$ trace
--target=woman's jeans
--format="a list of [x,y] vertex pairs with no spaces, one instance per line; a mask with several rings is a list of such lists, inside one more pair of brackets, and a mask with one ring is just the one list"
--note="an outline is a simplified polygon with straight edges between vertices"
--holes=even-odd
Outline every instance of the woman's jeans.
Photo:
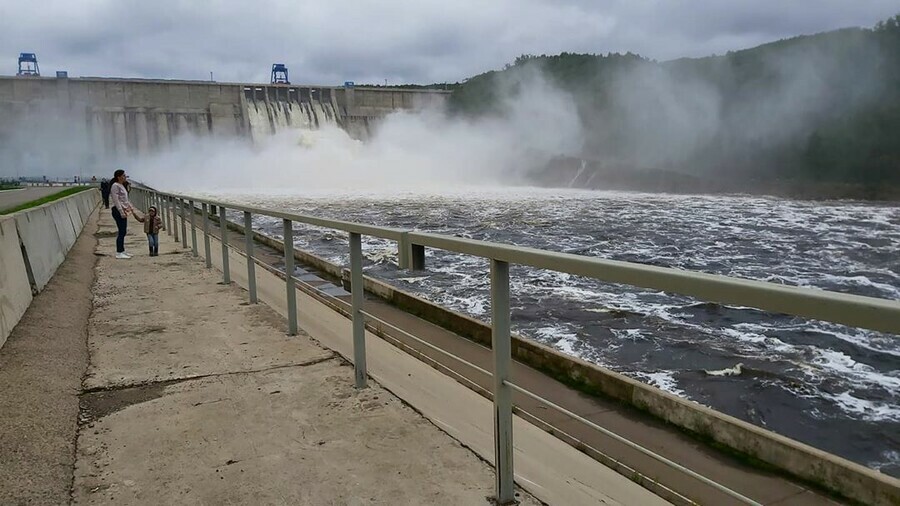
[[116,249],[117,253],[121,253],[125,251],[124,242],[127,230],[127,218],[121,215],[117,207],[112,207],[112,215],[116,223],[118,230],[116,241]]
[[159,248],[159,238],[158,234],[147,234],[149,245],[150,253],[154,255],[158,254]]

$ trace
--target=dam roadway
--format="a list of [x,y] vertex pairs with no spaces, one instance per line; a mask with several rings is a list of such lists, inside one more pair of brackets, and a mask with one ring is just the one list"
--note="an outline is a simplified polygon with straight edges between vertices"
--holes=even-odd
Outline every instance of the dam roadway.
[[[350,323],[338,312],[346,309],[347,296],[309,268],[297,293],[300,336],[284,337],[284,282],[279,276],[280,251],[256,245],[258,296],[270,306],[246,304],[240,238],[230,233],[232,286],[224,286],[215,270],[206,270],[185,244],[189,242],[212,266],[222,270],[221,231],[211,224],[210,246],[203,247],[203,230],[168,216],[170,237],[163,237],[163,255],[153,260],[144,254],[145,239],[132,231],[127,247],[138,255],[128,262],[111,259],[113,229],[108,212],[101,212],[99,224],[91,220],[67,259],[0,350],[0,433],[18,435],[0,450],[4,462],[17,462],[0,468],[0,488],[19,498],[40,489],[40,502],[54,502],[70,489],[75,502],[125,503],[210,501],[323,503],[337,502],[478,504],[493,493],[491,470],[477,458],[493,461],[491,403],[482,396],[491,390],[490,380],[430,349],[376,323],[366,335],[371,386],[364,390],[352,389],[353,371],[342,357],[352,357]],[[535,498],[550,504],[662,504],[652,489],[676,504],[741,504],[734,498],[665,466],[518,394],[514,400],[520,417],[515,420],[515,455],[519,500],[530,505]],[[723,484],[761,504],[828,504],[834,500],[819,490],[787,479],[782,471],[762,470],[707,446],[668,425],[616,402],[582,394],[518,362],[510,376],[517,384]],[[366,311],[482,369],[491,369],[491,351],[367,295]],[[51,384],[39,381],[44,374],[55,378]],[[313,285],[335,294],[325,298]]]
[[26,187],[21,189],[7,190],[0,191],[0,211],[10,209],[18,206],[62,191],[63,189],[59,187]]

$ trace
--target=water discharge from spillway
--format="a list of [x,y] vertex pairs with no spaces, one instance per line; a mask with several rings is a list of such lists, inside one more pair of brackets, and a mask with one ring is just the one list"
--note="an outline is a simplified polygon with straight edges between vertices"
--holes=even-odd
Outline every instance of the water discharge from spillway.
[[129,170],[135,177],[160,187],[179,191],[216,189],[222,191],[266,190],[301,194],[339,189],[416,191],[468,186],[505,186],[523,184],[527,172],[543,167],[552,157],[577,154],[583,143],[583,134],[576,107],[571,97],[536,79],[504,104],[504,114],[473,119],[452,116],[441,110],[425,110],[415,113],[399,112],[386,116],[360,136],[348,118],[338,116],[330,101],[269,101],[255,100],[248,104],[247,113],[252,142],[206,136],[181,138],[169,149],[155,155],[137,160]]
[[252,138],[258,142],[263,142],[271,135],[291,130],[311,130],[329,128],[339,128],[337,115],[332,104],[328,103],[322,103],[316,100],[309,102],[281,101],[255,101],[248,105],[249,124]]

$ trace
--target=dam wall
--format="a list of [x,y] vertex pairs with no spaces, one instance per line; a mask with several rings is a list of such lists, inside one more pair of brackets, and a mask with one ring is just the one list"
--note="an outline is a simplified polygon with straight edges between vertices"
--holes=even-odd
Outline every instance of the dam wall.
[[0,348],[2,346],[31,303],[33,296],[42,291],[66,257],[100,200],[100,192],[96,189],[89,189],[67,197],[9,215],[0,216]]
[[65,163],[75,167],[86,167],[133,158],[161,151],[184,135],[250,138],[255,141],[287,128],[316,129],[328,124],[343,128],[355,139],[366,139],[379,119],[394,111],[442,107],[449,95],[446,91],[381,88],[225,83],[206,81],[186,81],[90,78],[0,77],[0,165],[14,165],[25,170]]

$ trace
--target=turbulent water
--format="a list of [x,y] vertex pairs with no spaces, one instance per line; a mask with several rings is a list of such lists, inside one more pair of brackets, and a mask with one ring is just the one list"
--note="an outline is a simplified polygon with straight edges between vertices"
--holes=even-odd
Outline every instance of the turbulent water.
[[[605,283],[554,272],[512,266],[513,331],[737,417],[900,477],[900,337],[711,303],[649,290]],[[701,196],[525,189],[447,191],[437,194],[324,194],[316,196],[226,195],[230,200],[336,218],[662,266],[831,290],[896,300],[900,298],[900,207],[850,202],[809,202],[737,196]],[[488,263],[483,259],[428,249],[426,271],[413,273],[397,270],[396,244],[372,238],[363,239],[368,273],[451,308],[485,320],[490,318]],[[347,235],[298,225],[295,244],[341,264],[347,264]],[[278,237],[281,223],[261,218],[255,226]]]

